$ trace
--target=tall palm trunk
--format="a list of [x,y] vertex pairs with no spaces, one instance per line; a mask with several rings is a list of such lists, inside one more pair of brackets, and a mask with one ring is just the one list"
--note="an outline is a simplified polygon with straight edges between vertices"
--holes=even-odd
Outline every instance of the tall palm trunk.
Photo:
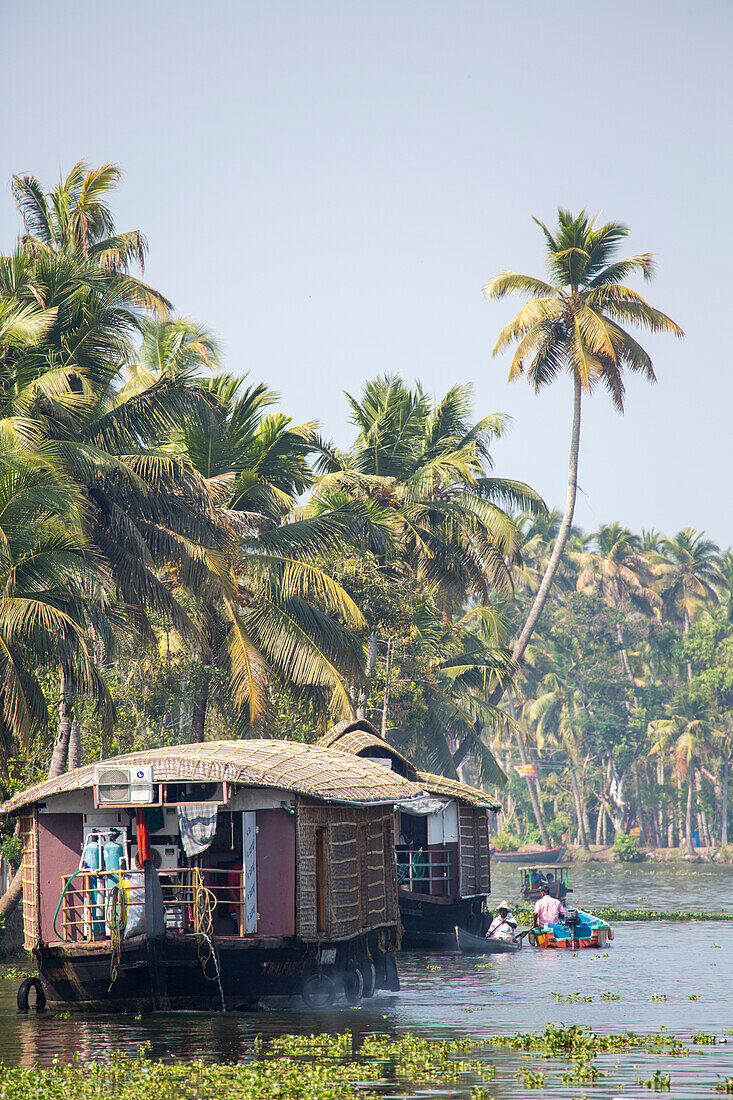
[[695,784],[695,762],[691,760],[689,765],[688,784],[685,821],[685,842],[688,855],[695,857],[695,852],[692,835],[692,824],[693,804]]
[[394,647],[394,638],[390,638],[388,642],[385,675],[385,684],[382,715],[381,730],[382,737],[386,738],[390,700]]
[[[67,671],[62,668],[60,682],[59,717],[56,737],[47,779],[55,779],[66,771],[69,752],[71,725],[70,719],[72,696],[71,679]],[[7,919],[16,910],[22,895],[22,867],[20,867],[14,876],[8,889],[0,899],[0,921]]]
[[210,674],[202,668],[196,675],[190,729],[190,742],[195,743],[203,743],[205,739],[205,725],[210,686]]
[[71,726],[69,739],[68,758],[68,770],[75,770],[81,766],[81,730],[79,721],[75,714]]
[[366,718],[366,707],[369,690],[375,673],[377,660],[378,646],[378,639],[376,634],[370,634],[368,638],[365,671],[365,683],[359,694],[357,705],[356,717],[361,719]]
[[574,765],[571,760],[569,765],[569,769],[578,825],[578,834],[580,842],[586,851],[590,850],[584,822],[583,805],[580,790]]
[[[521,660],[547,601],[553,581],[560,563],[568,538],[573,519],[577,493],[577,483],[580,437],[582,390],[578,379],[574,378],[573,418],[569,459],[566,501],[561,523],[552,552],[526,621],[512,651],[513,661],[518,664]],[[453,757],[456,768],[462,763],[469,750],[469,741],[465,738],[458,747]],[[490,702],[495,705],[500,699],[505,689],[503,685],[499,685],[490,695]]]
[[56,778],[66,771],[68,757],[71,726],[71,714],[72,698],[71,681],[67,670],[62,668],[60,680],[59,714],[57,732],[52,754],[48,777],[50,779]]
[[[543,842],[546,848],[552,847],[545,825],[539,794],[539,784],[537,780],[528,778],[527,783],[535,820]],[[523,734],[515,723],[514,728],[514,738],[522,765],[529,764]],[[517,718],[513,699],[511,694],[508,698],[508,707],[511,718]]]
[[730,764],[727,759],[723,765],[721,808],[721,820],[720,841],[721,845],[727,845],[728,841],[728,831],[727,827],[728,807],[729,769]]

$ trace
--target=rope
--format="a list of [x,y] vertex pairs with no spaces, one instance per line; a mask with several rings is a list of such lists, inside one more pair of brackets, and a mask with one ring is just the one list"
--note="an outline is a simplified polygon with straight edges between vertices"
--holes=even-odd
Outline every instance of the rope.
[[[197,948],[203,974],[209,981],[217,981],[218,964],[213,943],[213,916],[217,901],[215,894],[205,885],[201,869],[197,867],[193,872],[193,916],[194,932],[199,938]],[[214,976],[207,971],[208,964],[213,961],[215,970]]]
[[122,946],[127,919],[127,897],[122,884],[118,882],[113,886],[107,908],[107,922],[110,927],[110,983],[108,989],[108,993],[112,991],[118,976],[118,969],[122,954]]

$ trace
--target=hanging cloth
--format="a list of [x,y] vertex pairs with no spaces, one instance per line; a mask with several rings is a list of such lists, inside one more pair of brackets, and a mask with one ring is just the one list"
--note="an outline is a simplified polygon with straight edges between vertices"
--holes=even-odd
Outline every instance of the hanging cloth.
[[140,867],[143,867],[146,861],[152,859],[152,854],[150,842],[150,834],[147,822],[145,809],[138,809],[136,819],[138,855]]
[[213,841],[217,824],[217,805],[209,803],[187,803],[178,805],[178,819],[181,838],[185,854],[190,857],[198,854],[207,849]]

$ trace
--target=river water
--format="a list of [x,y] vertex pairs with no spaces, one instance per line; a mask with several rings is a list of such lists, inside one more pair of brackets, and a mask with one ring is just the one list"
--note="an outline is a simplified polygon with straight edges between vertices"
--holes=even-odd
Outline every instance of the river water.
[[[595,1063],[609,1075],[593,1085],[566,1085],[559,1078],[569,1063],[491,1048],[486,1057],[497,1069],[488,1089],[495,1098],[525,1096],[525,1086],[515,1078],[522,1065],[548,1074],[543,1091],[526,1090],[526,1095],[551,1095],[557,1098],[639,1096],[651,1094],[636,1082],[659,1070],[672,1073],[672,1097],[712,1096],[719,1076],[733,1076],[733,1005],[733,922],[625,922],[617,924],[615,941],[602,951],[556,952],[525,949],[517,955],[476,958],[456,955],[403,953],[400,958],[401,993],[379,995],[356,1008],[315,1014],[298,1003],[283,1002],[256,1013],[83,1016],[58,1013],[18,1015],[15,1010],[16,981],[0,980],[0,1060],[27,1065],[80,1055],[87,1060],[103,1059],[111,1048],[134,1054],[147,1042],[151,1058],[237,1061],[250,1055],[250,1043],[258,1032],[265,1038],[284,1033],[352,1030],[355,1034],[377,1032],[398,1035],[412,1031],[426,1037],[482,1037],[543,1029],[547,1023],[581,1024],[599,1032],[665,1032],[690,1042],[689,1056],[676,1058],[635,1053],[599,1056]],[[571,868],[572,902],[591,911],[595,905],[669,910],[733,911],[733,867],[648,865],[625,867],[590,864]],[[516,899],[517,871],[495,864],[492,898]],[[691,1045],[692,1036],[699,1032],[714,1033],[720,1041],[710,1046]],[[468,1091],[453,1087],[419,1095],[466,1096]],[[567,1000],[578,994],[592,1001]]]

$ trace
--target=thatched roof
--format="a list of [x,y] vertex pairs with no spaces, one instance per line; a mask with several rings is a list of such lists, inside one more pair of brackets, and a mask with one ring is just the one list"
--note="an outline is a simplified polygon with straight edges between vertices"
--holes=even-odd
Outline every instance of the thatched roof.
[[[388,803],[414,797],[417,792],[415,785],[379,765],[338,750],[281,740],[252,740],[205,742],[131,753],[100,762],[109,765],[153,764],[155,780],[167,782],[228,782],[242,786],[281,789],[325,801],[343,801],[358,804]],[[93,787],[95,766],[91,764],[31,787],[0,806],[0,814],[7,814],[59,794]]]
[[386,741],[371,723],[365,719],[345,720],[334,726],[319,740],[318,744],[325,747],[331,747],[368,759],[368,750],[377,750],[379,755],[388,755],[403,764],[406,777],[417,782],[431,794],[436,794],[458,799],[472,806],[483,807],[496,811],[500,810],[501,806],[483,792],[470,786],[448,778],[420,771],[406,758],[390,745]]
[[334,726],[318,741],[318,745],[328,748],[332,748],[368,759],[371,754],[390,757],[394,762],[399,764],[406,777],[414,779],[417,773],[415,766],[397,750],[388,743],[368,720],[364,719],[345,720]]
[[431,794],[437,794],[461,800],[473,806],[482,807],[496,811],[501,810],[501,804],[497,803],[484,792],[468,785],[445,777],[421,771],[417,771],[417,783]]

